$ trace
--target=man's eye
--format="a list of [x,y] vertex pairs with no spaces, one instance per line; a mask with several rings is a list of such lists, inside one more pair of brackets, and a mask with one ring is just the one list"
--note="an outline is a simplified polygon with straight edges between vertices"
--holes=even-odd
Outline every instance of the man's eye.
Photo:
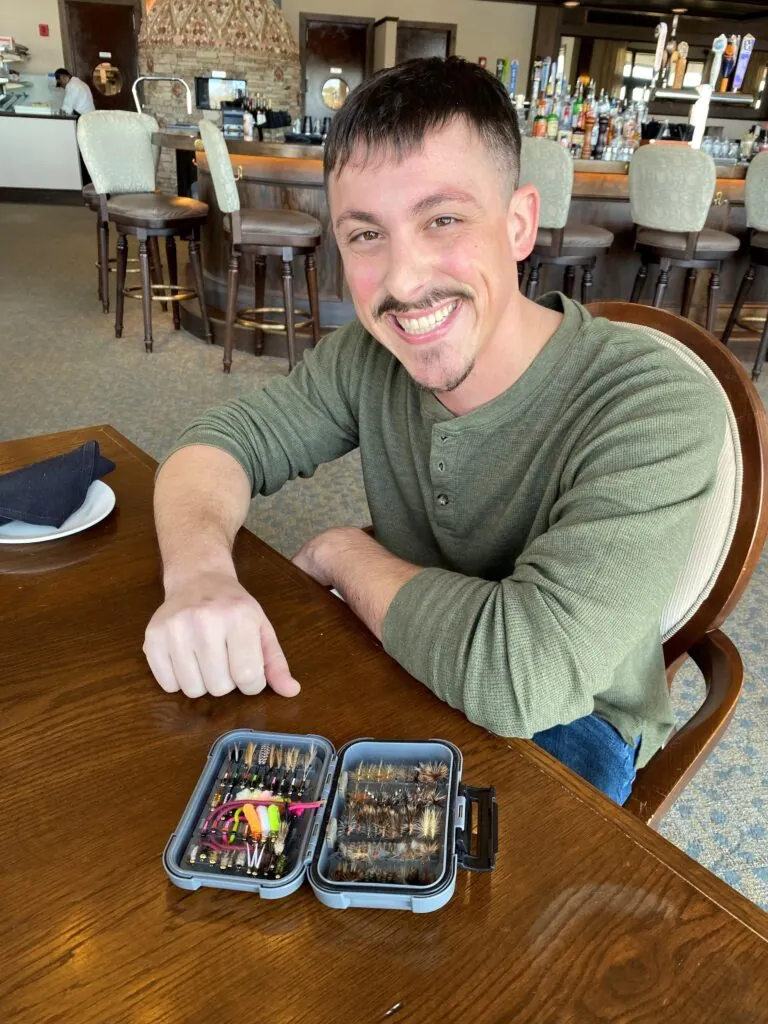
[[457,218],[449,215],[445,215],[435,218],[432,223],[432,226],[438,227],[445,227],[457,222]]
[[362,241],[367,242],[371,242],[376,240],[380,237],[378,232],[371,230],[366,230],[356,235],[352,238],[352,242]]

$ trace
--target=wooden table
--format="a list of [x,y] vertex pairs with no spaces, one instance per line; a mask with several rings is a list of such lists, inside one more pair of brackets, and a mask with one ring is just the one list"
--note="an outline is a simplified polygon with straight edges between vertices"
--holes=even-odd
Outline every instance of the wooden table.
[[[150,676],[141,651],[144,626],[162,597],[151,515],[153,461],[108,426],[0,445],[0,472],[68,449],[93,436],[119,467],[107,480],[117,493],[117,509],[102,525],[59,543],[0,548],[2,646],[0,650],[1,863],[0,1018],[5,1022],[263,1022],[464,1021],[562,1024],[601,1021],[754,1024],[768,1016],[768,916],[627,813],[616,807],[530,744],[491,736],[440,702],[393,663],[348,609],[250,534],[241,533],[235,550],[240,576],[265,605],[303,689],[299,698],[229,696],[195,701],[163,693]],[[323,908],[307,887],[281,902],[225,891],[184,892],[168,883],[160,859],[215,737],[234,727],[321,733],[337,746],[353,737],[444,737],[463,749],[466,781],[498,789],[500,846],[496,871],[485,875],[460,874],[453,902],[433,914]]]

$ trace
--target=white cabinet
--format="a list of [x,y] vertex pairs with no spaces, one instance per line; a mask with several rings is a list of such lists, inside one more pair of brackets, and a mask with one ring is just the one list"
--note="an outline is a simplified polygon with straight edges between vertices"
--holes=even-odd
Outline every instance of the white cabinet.
[[15,115],[0,116],[0,188],[50,189],[55,190],[81,190],[82,180],[76,136],[76,121],[72,119]]

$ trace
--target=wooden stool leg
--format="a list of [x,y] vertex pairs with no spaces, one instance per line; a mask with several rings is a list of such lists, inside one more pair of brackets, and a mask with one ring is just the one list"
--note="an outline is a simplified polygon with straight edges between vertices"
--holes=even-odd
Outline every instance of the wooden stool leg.
[[572,298],[575,286],[575,265],[567,265],[564,274],[564,292],[567,297]]
[[689,318],[697,276],[697,272],[696,268],[689,268],[686,274],[681,309],[681,315],[686,318]]
[[752,373],[752,379],[755,383],[760,376],[768,347],[768,317],[767,315],[763,329],[759,346],[755,362]]
[[648,267],[646,263],[642,262],[635,279],[630,299],[630,302],[635,303],[640,302],[647,277],[648,271]]
[[101,270],[101,252],[102,244],[101,239],[102,225],[100,216],[97,213],[96,220],[97,246],[97,294],[100,301],[103,301],[103,290]]
[[234,325],[237,314],[237,300],[239,276],[239,253],[234,249],[230,252],[228,276],[228,283],[223,362],[223,372],[229,374],[231,370],[233,346]]
[[[148,247],[150,271],[153,284],[164,286],[164,277],[160,255],[159,245],[157,236],[150,236],[148,240]],[[167,312],[168,306],[166,301],[161,301],[160,306],[162,311]]]
[[706,325],[707,329],[710,333],[714,333],[717,309],[717,293],[720,288],[720,272],[721,264],[719,264],[712,272],[708,288],[707,322]]
[[117,245],[116,282],[116,307],[115,334],[116,338],[121,338],[123,330],[124,300],[124,293],[127,265],[127,238],[125,234],[118,232]]
[[669,258],[662,258],[660,262],[659,274],[654,296],[653,306],[657,308],[661,307],[663,296],[667,286],[668,282],[670,263]]
[[581,301],[584,306],[589,302],[589,293],[593,285],[593,271],[596,264],[596,258],[584,266],[582,277],[581,294]]
[[283,249],[282,258],[282,278],[284,298],[284,311],[289,367],[289,371],[293,369],[296,360],[295,351],[294,306],[294,294],[292,260],[292,249]]
[[539,265],[538,261],[532,261],[530,267],[529,275],[526,290],[526,296],[528,299],[535,300],[539,281]]
[[144,325],[144,337],[145,349],[148,353],[153,351],[152,322],[152,296],[150,268],[149,261],[148,242],[147,238],[139,238],[139,257],[142,291],[142,301]]
[[196,230],[194,236],[188,240],[188,251],[193,273],[203,326],[204,335],[208,344],[213,344],[213,336],[205,298],[204,281],[199,248],[199,237]]
[[742,307],[746,299],[756,275],[756,265],[750,264],[742,279],[736,298],[730,313],[721,339],[723,344],[727,345],[729,341],[732,331],[741,313]]
[[[256,255],[254,258],[254,308],[259,309],[263,308],[265,304],[266,262],[266,257],[261,255]],[[255,328],[255,355],[259,356],[263,354],[265,334],[262,330]]]
[[99,261],[100,289],[103,313],[109,314],[109,239],[108,222],[104,221],[99,216]]
[[[178,285],[178,275],[176,245],[175,237],[169,235],[166,239],[166,255],[169,273],[169,281],[172,286]],[[172,315],[174,330],[180,330],[180,316],[179,303],[176,301],[172,301]]]
[[312,328],[313,345],[316,345],[320,339],[320,322],[318,290],[316,262],[314,252],[307,255],[305,259],[305,270],[310,309],[310,314],[312,318],[311,330]]

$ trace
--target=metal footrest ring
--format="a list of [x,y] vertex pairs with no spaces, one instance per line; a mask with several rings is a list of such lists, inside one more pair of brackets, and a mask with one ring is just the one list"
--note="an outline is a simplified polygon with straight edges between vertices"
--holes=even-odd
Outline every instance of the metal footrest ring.
[[[150,297],[152,301],[165,302],[179,302],[197,298],[197,291],[188,289],[184,286],[164,284],[152,284],[150,287],[153,292],[160,292],[163,294],[152,294]],[[126,297],[134,299],[142,299],[142,286],[131,286],[122,290]]]
[[[237,311],[235,324],[252,329],[258,329],[265,332],[286,333],[286,326],[284,322],[265,321],[257,318],[263,314],[279,314],[284,317],[284,307],[250,307]],[[299,330],[313,325],[313,319],[310,315],[309,319],[294,320],[294,329]],[[294,317],[306,317],[306,311],[294,309]]]

